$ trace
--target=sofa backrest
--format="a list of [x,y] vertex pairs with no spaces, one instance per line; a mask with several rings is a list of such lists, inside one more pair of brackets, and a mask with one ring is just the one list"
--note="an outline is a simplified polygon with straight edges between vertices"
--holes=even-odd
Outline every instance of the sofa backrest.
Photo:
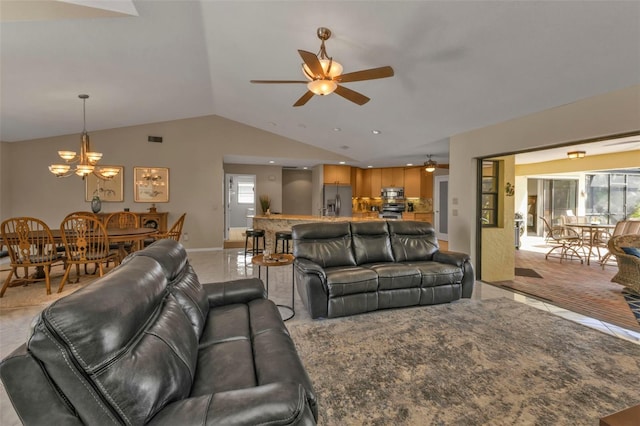
[[350,222],[324,222],[320,223],[299,224],[292,227],[292,238],[294,242],[294,249],[293,253],[296,258],[306,258],[324,267],[341,266],[355,266],[356,264],[353,251],[350,227]]
[[394,259],[392,251],[388,225],[386,221],[373,221],[369,222],[351,222],[351,230],[356,263],[359,265],[368,263],[383,262],[393,262]]
[[189,396],[197,360],[198,343],[190,321],[173,294],[168,291],[168,280],[161,264],[149,256],[134,256],[124,264],[89,285],[53,303],[44,310],[35,323],[27,344],[29,352],[39,363],[85,424],[142,424],[150,420],[164,405]]
[[188,262],[186,251],[180,243],[172,239],[160,239],[143,250],[135,252],[128,256],[123,263],[136,256],[144,256],[153,258],[161,265],[169,281],[167,286],[179,303],[191,322],[196,337],[199,341],[210,309],[206,293],[191,265]]
[[434,228],[432,224],[428,222],[412,221],[387,221],[388,224],[393,254],[396,261],[401,262],[425,260],[431,260],[434,253],[438,251],[439,247]]

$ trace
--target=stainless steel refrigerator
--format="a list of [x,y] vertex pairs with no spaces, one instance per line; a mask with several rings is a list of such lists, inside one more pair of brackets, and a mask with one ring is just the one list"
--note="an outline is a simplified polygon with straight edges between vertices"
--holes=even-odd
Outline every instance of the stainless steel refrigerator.
[[323,205],[327,216],[337,216],[348,217],[352,216],[352,187],[343,185],[332,185],[324,185],[323,191],[324,197],[324,201]]

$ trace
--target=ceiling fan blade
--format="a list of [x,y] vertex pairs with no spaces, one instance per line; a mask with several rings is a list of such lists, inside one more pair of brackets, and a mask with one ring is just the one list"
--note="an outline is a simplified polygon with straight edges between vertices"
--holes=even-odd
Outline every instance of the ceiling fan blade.
[[314,96],[314,93],[310,91],[308,91],[300,98],[299,98],[293,106],[295,107],[304,105],[305,104]]
[[250,80],[251,83],[269,84],[290,83],[302,83],[307,84],[308,82],[309,81],[289,80]]
[[363,105],[371,99],[357,92],[342,86],[338,85],[335,91],[335,93],[359,105]]
[[346,82],[350,82],[368,80],[384,78],[390,77],[394,75],[394,70],[390,66],[381,67],[353,72],[341,75],[335,79],[342,83]]
[[321,78],[325,78],[325,74],[320,62],[317,57],[314,53],[302,50],[298,50],[298,51],[304,62],[311,71],[315,76],[320,76]]

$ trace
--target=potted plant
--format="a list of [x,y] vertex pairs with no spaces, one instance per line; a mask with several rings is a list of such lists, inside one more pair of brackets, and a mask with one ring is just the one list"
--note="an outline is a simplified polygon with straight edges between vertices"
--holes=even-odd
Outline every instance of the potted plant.
[[259,197],[261,208],[264,215],[269,215],[270,213],[270,201],[271,203],[269,196],[265,195],[263,195]]

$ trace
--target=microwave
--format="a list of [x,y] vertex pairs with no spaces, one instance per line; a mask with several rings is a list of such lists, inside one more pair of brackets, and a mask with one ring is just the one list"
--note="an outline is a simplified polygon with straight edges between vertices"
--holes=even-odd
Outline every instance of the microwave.
[[385,188],[381,188],[381,197],[384,198],[404,198],[404,188],[402,187],[387,187]]

